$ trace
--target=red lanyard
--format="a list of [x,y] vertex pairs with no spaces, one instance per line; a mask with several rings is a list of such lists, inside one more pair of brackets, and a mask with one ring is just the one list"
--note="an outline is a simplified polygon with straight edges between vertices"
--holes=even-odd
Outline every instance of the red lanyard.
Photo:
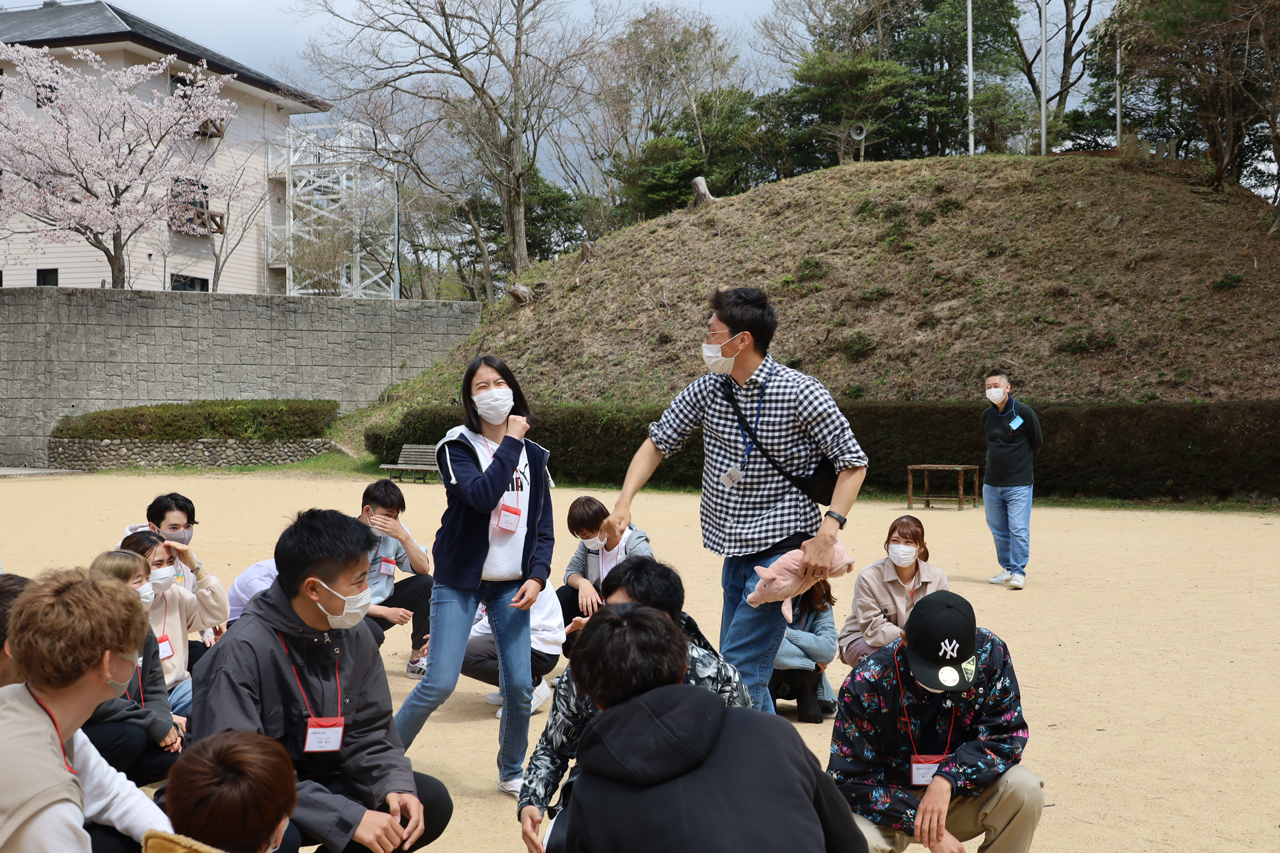
[[44,704],[31,690],[29,685],[25,685],[33,699],[37,702],[47,715],[54,726],[62,753],[65,767],[70,773],[78,775],[77,771],[70,765],[66,754],[65,745],[56,719]]
[[[145,711],[145,696],[143,692],[141,683],[142,677],[140,664],[139,662],[137,669],[139,680],[139,701],[142,707]],[[133,698],[130,696],[126,686],[125,697],[127,699]]]
[[[277,631],[279,637],[286,652],[286,658],[289,662],[308,712],[309,716],[313,719],[317,719],[309,704],[305,690],[302,685],[292,661],[289,655],[288,648],[281,633]],[[338,716],[342,716],[341,686],[337,660],[335,662],[335,679],[337,684],[338,702]]]
[[[907,712],[906,695],[906,690],[900,674],[897,650],[895,650],[894,658],[895,669],[902,698],[903,713],[907,723],[909,737],[913,755],[920,755],[914,741],[911,723]],[[947,738],[946,747],[943,754],[950,755],[950,743],[953,731],[957,707],[953,705],[953,712]]]

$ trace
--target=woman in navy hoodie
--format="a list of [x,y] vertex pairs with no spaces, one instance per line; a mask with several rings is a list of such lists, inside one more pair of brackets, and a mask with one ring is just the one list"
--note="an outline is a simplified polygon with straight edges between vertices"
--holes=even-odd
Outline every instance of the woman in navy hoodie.
[[533,684],[530,666],[530,609],[548,580],[554,540],[547,451],[523,437],[537,423],[510,368],[494,355],[477,357],[464,372],[461,395],[466,423],[449,431],[437,447],[437,459],[447,494],[447,507],[432,550],[435,582],[431,598],[432,624],[425,674],[403,704],[394,720],[406,749],[433,711],[452,694],[461,671],[467,642],[478,606],[485,603],[498,651],[504,709],[499,732],[499,790],[517,797],[522,784]]

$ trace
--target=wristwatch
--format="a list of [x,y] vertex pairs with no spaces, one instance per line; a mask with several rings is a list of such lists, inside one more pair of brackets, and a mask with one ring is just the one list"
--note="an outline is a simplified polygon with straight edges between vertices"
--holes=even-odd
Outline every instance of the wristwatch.
[[841,530],[844,529],[848,519],[844,516],[831,510],[829,510],[824,513],[824,517],[831,517],[837,521]]

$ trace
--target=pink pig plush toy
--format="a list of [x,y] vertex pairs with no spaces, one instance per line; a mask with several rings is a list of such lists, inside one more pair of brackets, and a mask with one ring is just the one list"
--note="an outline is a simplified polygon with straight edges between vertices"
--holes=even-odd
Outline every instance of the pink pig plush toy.
[[[754,590],[748,595],[747,602],[755,608],[766,602],[783,601],[784,616],[790,622],[790,599],[804,593],[814,585],[815,579],[803,579],[802,574],[803,550],[797,549],[786,553],[768,567],[756,566],[755,571],[760,578]],[[837,538],[834,545],[833,566],[828,578],[840,577],[852,568],[852,558],[841,540]]]

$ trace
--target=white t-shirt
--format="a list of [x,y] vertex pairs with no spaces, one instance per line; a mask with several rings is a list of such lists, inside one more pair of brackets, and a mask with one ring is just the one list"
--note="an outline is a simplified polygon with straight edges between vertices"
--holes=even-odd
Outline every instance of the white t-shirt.
[[[527,452],[522,448],[518,463],[501,501],[491,514],[489,525],[489,548],[482,572],[482,581],[504,581],[519,580],[522,575],[522,560],[528,525],[530,479]],[[487,470],[499,446],[482,436],[464,428],[463,433],[476,449],[482,471]],[[499,527],[504,505],[519,510],[516,530],[510,531]]]
[[[553,589],[548,585],[539,595],[530,611],[531,648],[549,655],[560,655],[566,637],[563,614],[559,600]],[[476,620],[470,633],[469,639],[492,634],[492,629],[483,603],[476,613]]]
[[589,568],[589,576],[592,562],[599,569],[598,574],[601,584],[607,576],[625,557],[624,546],[630,535],[632,529],[628,528],[624,532],[613,550],[608,550],[602,546],[598,553],[588,551],[586,557]]
[[231,585],[227,594],[230,610],[228,621],[240,618],[248,602],[255,596],[270,587],[274,582],[278,574],[273,557],[254,564],[242,572]]

